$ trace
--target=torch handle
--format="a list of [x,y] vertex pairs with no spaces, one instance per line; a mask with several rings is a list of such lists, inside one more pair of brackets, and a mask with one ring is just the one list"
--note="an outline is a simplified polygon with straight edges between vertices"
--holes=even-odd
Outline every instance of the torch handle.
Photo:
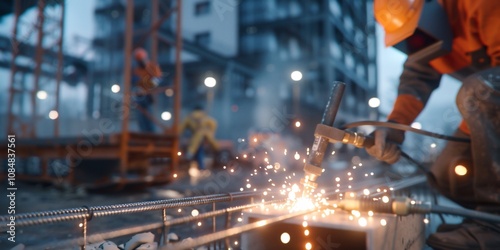
[[339,81],[335,81],[333,84],[331,91],[330,96],[325,109],[321,123],[322,124],[333,127],[333,124],[335,120],[341,101],[345,88],[345,83]]

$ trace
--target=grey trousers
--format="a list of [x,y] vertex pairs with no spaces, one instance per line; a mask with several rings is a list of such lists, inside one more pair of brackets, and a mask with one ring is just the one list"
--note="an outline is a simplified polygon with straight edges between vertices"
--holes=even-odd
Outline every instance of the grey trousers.
[[[456,100],[458,108],[469,128],[471,143],[448,142],[441,154],[431,168],[430,184],[447,197],[465,207],[500,212],[500,67],[495,67],[472,75],[464,80]],[[463,165],[468,169],[467,174],[462,176],[455,173],[455,165]],[[455,136],[466,137],[464,133],[457,129]]]

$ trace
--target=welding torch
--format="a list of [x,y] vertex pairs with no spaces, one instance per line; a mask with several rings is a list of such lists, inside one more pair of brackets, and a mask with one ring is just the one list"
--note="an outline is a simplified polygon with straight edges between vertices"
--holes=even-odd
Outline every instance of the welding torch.
[[322,119],[321,123],[317,125],[314,135],[315,137],[308,159],[304,166],[305,177],[301,179],[301,183],[304,185],[303,196],[312,192],[317,186],[316,180],[325,171],[321,166],[327,147],[329,143],[341,142],[345,144],[350,144],[359,148],[370,147],[375,144],[373,138],[360,133],[340,129],[333,127],[336,115],[338,111],[345,88],[345,83],[337,81],[333,83],[333,84],[328,102],[327,103]]

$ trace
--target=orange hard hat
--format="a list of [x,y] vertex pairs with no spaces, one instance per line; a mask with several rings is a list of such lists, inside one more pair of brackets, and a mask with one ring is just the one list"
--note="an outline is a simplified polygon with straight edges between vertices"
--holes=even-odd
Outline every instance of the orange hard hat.
[[374,0],[374,14],[377,21],[385,29],[385,44],[387,47],[392,46],[402,41],[412,35],[418,26],[420,17],[424,4],[424,0]]
[[148,58],[148,54],[146,50],[142,48],[139,47],[134,50],[134,55],[135,59],[139,61],[144,60]]

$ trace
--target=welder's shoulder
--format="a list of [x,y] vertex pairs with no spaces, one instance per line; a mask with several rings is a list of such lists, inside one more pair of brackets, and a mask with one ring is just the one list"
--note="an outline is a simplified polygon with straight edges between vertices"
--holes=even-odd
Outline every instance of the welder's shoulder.
[[484,14],[489,15],[500,16],[499,12],[500,8],[500,1],[496,0],[465,0],[467,1],[462,1],[464,5],[464,9],[468,12],[469,17],[473,17],[476,15],[482,15]]

